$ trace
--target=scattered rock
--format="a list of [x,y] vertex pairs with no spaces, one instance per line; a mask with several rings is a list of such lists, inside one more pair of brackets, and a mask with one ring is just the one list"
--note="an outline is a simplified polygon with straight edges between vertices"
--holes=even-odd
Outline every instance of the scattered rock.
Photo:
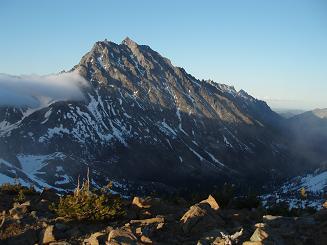
[[254,242],[261,242],[268,238],[269,235],[263,230],[261,228],[257,228],[251,237],[250,240]]
[[221,237],[221,234],[223,231],[219,229],[214,229],[207,232],[206,232],[200,240],[199,239],[197,243],[198,245],[211,244],[216,240]]
[[149,237],[152,237],[154,234],[156,232],[164,227],[165,221],[164,217],[158,216],[158,217],[140,220],[131,220],[129,223],[131,227],[135,230],[135,234],[142,237],[143,236],[150,239]]
[[279,227],[284,226],[286,229],[289,225],[294,224],[294,219],[290,217],[276,216],[269,215],[265,215],[264,217],[263,215],[263,223],[265,223],[271,227]]
[[263,243],[261,242],[247,241],[246,241],[241,244],[243,245],[263,245]]
[[201,203],[205,203],[209,204],[212,209],[217,210],[219,209],[219,205],[218,204],[212,195],[208,195],[210,196],[206,199],[200,202]]
[[105,244],[106,235],[107,235],[106,233],[102,232],[97,232],[92,234],[91,235],[88,239],[86,239],[84,240],[84,244],[87,245],[98,245]]
[[223,219],[218,215],[217,210],[213,209],[209,203],[205,200],[203,203],[203,201],[190,207],[190,209],[184,214],[180,220],[181,222],[182,229],[184,233],[188,233],[193,232],[197,233],[203,231],[207,231],[215,227],[223,226],[225,223]]
[[243,234],[243,228],[241,228],[240,231],[238,231],[231,235],[227,234],[221,233],[222,237],[225,241],[225,245],[234,244],[237,240],[238,242],[239,236],[240,238]]
[[204,237],[199,240],[197,244],[200,245],[208,244],[213,245],[227,245],[238,244],[238,239],[243,233],[243,229],[231,235],[227,234],[225,233],[227,232],[218,229],[214,229],[207,233],[206,233]]
[[17,203],[14,203],[14,207],[13,208],[9,210],[9,215],[10,213],[11,217],[17,220],[23,218],[24,214],[25,214],[29,211],[30,207],[30,202],[28,201],[21,204]]
[[132,205],[134,205],[140,208],[150,208],[151,206],[150,201],[151,203],[151,199],[149,198],[144,199],[140,197],[134,197],[132,201]]
[[212,243],[212,245],[229,245],[229,241],[227,241],[223,238],[221,237],[217,237]]
[[256,223],[255,226],[257,228],[263,228],[267,225],[264,223]]
[[42,243],[43,244],[48,244],[52,242],[56,242],[56,241],[69,237],[73,237],[69,234],[64,233],[65,228],[66,229],[63,224],[57,224],[55,225],[48,225],[41,231],[40,236],[40,240]]
[[55,229],[54,225],[50,225],[46,227],[41,233],[40,240],[42,243],[43,244],[49,244],[51,242],[55,242],[56,240],[56,238],[54,234],[54,229]]
[[278,216],[268,215],[264,215],[263,217],[263,221],[266,222],[273,221],[277,219],[284,218],[282,216]]
[[158,229],[162,228],[163,225],[165,221],[164,217],[158,216],[156,217],[147,219],[139,220],[132,220],[128,223],[133,224],[143,226],[155,225]]
[[141,239],[142,242],[148,244],[152,244],[153,243],[151,239],[149,237],[142,235],[140,239]]
[[124,227],[123,228],[115,229],[110,232],[108,237],[108,241],[110,245],[130,245],[137,244],[137,239],[130,229],[131,228]]

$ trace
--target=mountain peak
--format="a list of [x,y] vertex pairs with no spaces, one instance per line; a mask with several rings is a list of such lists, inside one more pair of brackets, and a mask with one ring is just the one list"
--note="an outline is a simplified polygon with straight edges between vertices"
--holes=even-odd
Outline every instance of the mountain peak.
[[[29,163],[41,155],[43,160],[38,161],[40,172],[45,172],[42,168],[47,169],[48,173],[43,175],[43,180],[60,189],[62,184],[71,185],[76,182],[76,178],[89,161],[94,171],[100,173],[94,183],[103,183],[109,174],[113,173],[111,179],[142,180],[154,181],[173,186],[178,183],[202,182],[204,186],[209,182],[227,181],[233,178],[234,172],[242,177],[252,176],[253,171],[258,171],[257,164],[263,166],[260,174],[266,174],[265,169],[275,168],[281,175],[285,173],[289,165],[281,157],[292,154],[282,148],[276,153],[271,150],[271,145],[283,145],[283,139],[271,138],[270,125],[279,123],[279,119],[264,105],[254,100],[248,100],[238,95],[234,87],[209,81],[203,82],[197,79],[183,69],[173,66],[169,60],[147,46],[139,45],[128,37],[119,44],[106,40],[96,42],[92,48],[72,70],[77,70],[81,76],[89,82],[90,86],[81,89],[86,100],[80,101],[59,101],[39,110],[31,112],[24,110],[11,113],[10,119],[5,110],[0,108],[0,174],[5,174],[13,170],[18,171],[16,166],[22,166],[19,176],[26,182],[37,183],[38,177],[24,171]],[[3,168],[2,159],[8,159],[8,170]],[[56,175],[54,179],[52,169],[58,169]],[[268,159],[263,165],[259,159]],[[105,165],[99,162],[118,163]],[[265,175],[262,180],[267,180]]]
[[138,44],[130,38],[128,36],[122,41],[122,45],[123,44],[129,47],[134,47],[138,46]]

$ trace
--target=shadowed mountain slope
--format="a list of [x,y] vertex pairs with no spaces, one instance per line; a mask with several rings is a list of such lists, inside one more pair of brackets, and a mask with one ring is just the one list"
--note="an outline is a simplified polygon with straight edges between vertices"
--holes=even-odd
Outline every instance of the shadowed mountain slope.
[[23,182],[33,183],[37,186],[53,186],[59,190],[73,187],[79,175],[83,175],[89,167],[96,187],[110,180],[114,180],[114,186],[119,190],[131,188],[133,182],[155,185],[154,182],[176,187],[218,184],[227,181],[239,183],[246,180],[249,186],[267,182],[270,178],[279,179],[293,174],[299,169],[293,168],[297,161],[290,153],[288,140],[281,129],[286,121],[269,108],[265,102],[256,99],[242,90],[237,91],[231,86],[197,79],[181,68],[173,66],[171,62],[147,46],[138,44],[127,37],[121,44],[105,41],[96,42],[93,47],[70,72],[77,72],[88,81],[90,85],[81,88],[85,97],[84,101],[55,101],[39,109],[1,107],[0,112],[0,179],[19,177]]

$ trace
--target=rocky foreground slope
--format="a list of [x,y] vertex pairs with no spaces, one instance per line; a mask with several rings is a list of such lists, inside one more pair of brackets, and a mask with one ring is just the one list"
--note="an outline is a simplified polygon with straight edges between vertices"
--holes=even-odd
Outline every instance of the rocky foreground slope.
[[156,198],[144,198],[136,197],[124,200],[123,206],[126,214],[112,221],[78,221],[55,215],[49,208],[49,204],[58,202],[59,197],[52,190],[45,190],[41,193],[30,193],[23,202],[14,202],[17,193],[1,192],[0,211],[3,210],[0,220],[0,244],[7,245],[51,244],[56,245],[83,244],[93,245],[106,244],[115,245],[144,244],[165,244],[169,245],[178,244],[192,244],[203,245],[207,244],[220,245],[236,244],[251,245],[269,244],[284,245],[320,245],[327,244],[327,207],[313,214],[305,214],[300,217],[292,217],[272,216],[261,208],[245,209],[221,208],[216,200],[210,195],[207,199],[191,205],[181,199],[175,202]]
[[60,191],[74,188],[79,175],[83,175],[89,168],[93,177],[93,186],[101,186],[111,180],[118,192],[124,192],[132,186],[161,185],[172,187],[221,184],[226,181],[238,184],[246,180],[246,186],[260,186],[273,178],[275,181],[292,175],[305,168],[303,163],[299,164],[296,154],[291,153],[289,140],[281,128],[284,120],[270,109],[265,102],[256,99],[242,90],[236,91],[233,87],[211,81],[199,80],[189,74],[182,68],[174,66],[167,58],[163,57],[148,46],[138,44],[127,37],[121,44],[105,41],[96,42],[93,47],[70,72],[78,73],[87,81],[87,85],[80,87],[84,96],[84,101],[61,101],[55,100],[36,108],[22,107],[0,107],[0,181],[4,182],[19,178],[24,185],[32,184],[38,188],[52,187]]

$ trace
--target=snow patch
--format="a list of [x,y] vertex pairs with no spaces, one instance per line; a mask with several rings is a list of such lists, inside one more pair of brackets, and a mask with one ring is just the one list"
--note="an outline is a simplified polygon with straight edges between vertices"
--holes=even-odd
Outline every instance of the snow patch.
[[161,126],[160,124],[159,127],[160,131],[167,135],[167,136],[171,136],[172,138],[176,138],[177,135],[175,131],[164,121],[165,122],[161,122]]
[[65,174],[60,176],[61,180],[59,180],[55,181],[55,184],[58,185],[66,184],[70,183],[70,177],[67,175]]
[[200,154],[190,147],[188,147],[191,152],[197,156],[200,160],[201,161],[205,160],[204,159]]
[[232,144],[231,144],[225,136],[224,134],[223,137],[225,145],[226,145],[231,148],[233,148]]
[[316,175],[311,174],[306,176],[303,178],[302,179],[302,187],[303,187],[307,190],[313,192],[322,192],[323,190],[327,185],[327,171],[326,171]]
[[219,165],[224,167],[225,165],[214,157],[214,155],[207,151],[206,152],[215,163],[219,164]]

